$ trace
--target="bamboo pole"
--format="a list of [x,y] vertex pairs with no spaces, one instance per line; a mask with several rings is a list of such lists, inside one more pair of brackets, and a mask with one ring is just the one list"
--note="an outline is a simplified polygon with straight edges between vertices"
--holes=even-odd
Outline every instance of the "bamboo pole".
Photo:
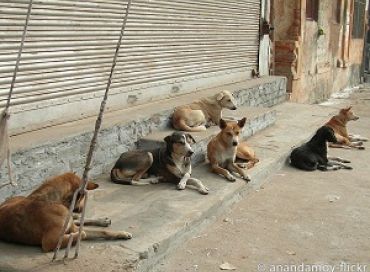
[[[116,66],[119,50],[121,46],[123,36],[125,31],[127,20],[128,15],[132,0],[128,0],[126,11],[123,20],[120,35],[117,44],[116,49],[112,63],[111,69],[103,99],[101,103],[100,110],[95,124],[95,128],[93,136],[90,145],[87,157],[81,185],[75,192],[73,197],[72,202],[69,208],[69,213],[65,220],[63,228],[60,234],[59,240],[56,248],[55,248],[53,257],[52,262],[56,259],[62,243],[63,237],[67,229],[69,220],[72,216],[72,213],[75,206],[78,193],[82,196],[85,196],[84,201],[80,222],[79,233],[76,245],[75,255],[74,258],[77,258],[79,255],[80,244],[81,240],[81,236],[83,229],[84,225],[85,213],[87,204],[88,194],[87,189],[86,191],[89,176],[89,172],[91,169],[91,163],[96,147],[98,135],[100,131],[103,117],[110,87],[112,80],[114,70]],[[68,245],[65,252],[64,259],[68,258],[69,253],[70,249],[72,243],[68,243]]]

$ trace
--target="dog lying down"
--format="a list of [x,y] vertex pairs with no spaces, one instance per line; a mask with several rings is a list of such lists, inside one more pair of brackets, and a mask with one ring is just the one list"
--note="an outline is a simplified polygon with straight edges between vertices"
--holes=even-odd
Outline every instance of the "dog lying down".
[[293,149],[290,156],[290,161],[291,165],[299,169],[308,171],[312,171],[318,169],[323,171],[332,170],[345,169],[352,170],[352,167],[348,166],[342,163],[350,163],[350,161],[337,157],[328,157],[327,150],[327,146],[328,142],[335,143],[337,142],[333,129],[327,126],[323,126],[317,130],[317,131],[310,141],[297,148]]
[[122,154],[114,166],[111,171],[111,179],[114,183],[134,185],[154,184],[160,181],[169,182],[177,184],[177,189],[182,190],[188,185],[194,186],[201,194],[208,194],[208,188],[203,185],[201,181],[195,178],[191,177],[192,170],[191,161],[191,157],[194,152],[190,145],[195,142],[194,138],[189,134],[182,132],[175,132],[164,139],[166,146],[153,150],[143,150],[129,151]]
[[349,107],[341,109],[338,114],[332,117],[325,125],[330,127],[334,130],[335,136],[337,139],[337,143],[329,143],[329,147],[342,148],[354,148],[362,150],[365,149],[362,142],[367,142],[368,139],[359,135],[352,135],[348,133],[347,126],[348,121],[355,121],[359,119],[359,117],[355,115],[352,109],[352,106]]
[[219,121],[222,117],[222,110],[225,108],[232,110],[237,110],[236,103],[232,95],[229,91],[224,90],[217,94],[211,97],[198,100],[188,105],[180,106],[176,108],[173,114],[172,119],[172,123],[174,128],[178,130],[193,132],[206,130],[206,127],[213,125],[219,125]]
[[[7,242],[11,242],[29,245],[41,246],[44,252],[52,251],[57,245],[60,233],[63,227],[65,219],[68,215],[74,192],[80,187],[82,181],[78,176],[73,173],[68,173],[54,177],[44,183],[27,197],[21,196],[10,198],[0,205],[0,239]],[[84,228],[82,235],[82,240],[99,239],[130,239],[132,236],[129,232],[117,231],[100,230]],[[73,221],[73,218],[70,218],[69,226],[63,238],[61,249],[67,246],[70,236],[73,236],[73,243],[77,242],[79,228],[78,223]],[[107,226],[111,223],[109,219],[97,220],[86,219],[89,225],[102,226]],[[83,203],[83,197],[79,196],[76,202],[75,211],[81,212]],[[95,183],[89,182],[87,186],[87,190],[94,190],[99,186]]]

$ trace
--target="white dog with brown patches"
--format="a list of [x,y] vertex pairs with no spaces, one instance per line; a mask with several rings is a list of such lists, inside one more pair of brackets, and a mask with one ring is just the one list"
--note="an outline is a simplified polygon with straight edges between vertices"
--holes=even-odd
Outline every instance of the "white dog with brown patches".
[[188,105],[180,106],[176,108],[174,113],[172,117],[172,124],[175,129],[180,130],[192,132],[203,131],[208,127],[212,125],[219,125],[219,121],[222,117],[222,110],[225,108],[232,110],[237,110],[236,103],[232,95],[229,91],[224,90],[217,94],[211,97],[198,100]]

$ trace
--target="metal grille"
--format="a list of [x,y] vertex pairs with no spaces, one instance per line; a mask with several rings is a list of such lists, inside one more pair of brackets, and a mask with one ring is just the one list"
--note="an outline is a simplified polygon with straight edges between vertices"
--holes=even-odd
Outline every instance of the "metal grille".
[[[111,90],[112,94],[130,92],[133,87],[143,86],[147,88],[178,80],[196,80],[199,76],[206,77],[212,73],[229,73],[234,70],[249,71],[257,66],[260,4],[258,0],[232,1],[210,0],[135,0],[132,5],[128,20],[126,34],[120,52]],[[49,101],[62,97],[70,99],[74,97],[89,94],[100,97],[104,90],[117,39],[124,10],[127,1],[109,0],[35,0],[31,15],[28,35],[26,39],[12,101],[12,105],[21,105]],[[0,108],[4,106],[9,87],[21,36],[28,0],[0,0]]]

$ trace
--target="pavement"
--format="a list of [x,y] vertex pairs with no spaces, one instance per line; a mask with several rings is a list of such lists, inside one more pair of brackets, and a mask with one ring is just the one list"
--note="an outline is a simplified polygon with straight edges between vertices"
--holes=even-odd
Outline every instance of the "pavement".
[[[370,271],[370,175],[369,171],[370,143],[365,143],[367,150],[330,149],[330,154],[343,157],[352,161],[353,171],[343,170],[331,172],[305,172],[294,169],[287,165],[269,177],[266,182],[216,219],[214,223],[209,225],[175,250],[152,271],[159,272],[176,272],[193,271],[208,272],[221,271],[221,267],[227,270],[248,272],[257,271],[346,271]],[[370,138],[370,88],[362,88],[350,96],[349,91],[335,96],[322,106],[335,109],[352,104],[355,112],[360,116],[359,120],[348,124],[351,132]],[[307,122],[301,111],[290,112],[292,121],[299,115],[302,122],[297,126]],[[302,133],[313,128],[301,126]],[[291,131],[280,131],[290,138]],[[312,115],[320,115],[313,106]]]
[[[277,121],[275,125],[260,132],[247,140],[262,161],[249,172],[252,180],[248,185],[242,180],[232,183],[210,172],[207,163],[195,168],[193,175],[203,181],[210,189],[210,195],[204,196],[193,190],[177,191],[174,185],[164,184],[145,186],[125,186],[113,184],[104,177],[97,180],[101,187],[91,195],[87,212],[89,217],[109,216],[113,221],[111,229],[133,232],[133,239],[128,241],[113,241],[83,242],[80,257],[76,260],[59,261],[50,264],[51,254],[42,254],[39,248],[0,243],[0,271],[152,271],[218,271],[223,261],[233,264],[240,271],[256,271],[257,262],[279,262],[298,257],[307,258],[317,253],[323,257],[330,247],[333,257],[337,247],[346,252],[353,252],[358,257],[369,255],[366,247],[370,232],[366,228],[369,212],[366,198],[370,193],[367,187],[366,166],[369,151],[335,151],[352,160],[355,169],[350,172],[320,173],[304,173],[287,167],[275,175],[285,164],[292,147],[308,139],[341,105],[349,102],[341,97],[327,105],[309,105],[286,103],[274,107],[277,113]],[[358,133],[369,137],[369,102],[370,92],[356,94],[362,99],[354,100],[356,109],[362,118],[349,126]],[[344,244],[349,239],[354,244]],[[336,239],[328,240],[336,233]],[[353,230],[358,236],[353,239]]]

